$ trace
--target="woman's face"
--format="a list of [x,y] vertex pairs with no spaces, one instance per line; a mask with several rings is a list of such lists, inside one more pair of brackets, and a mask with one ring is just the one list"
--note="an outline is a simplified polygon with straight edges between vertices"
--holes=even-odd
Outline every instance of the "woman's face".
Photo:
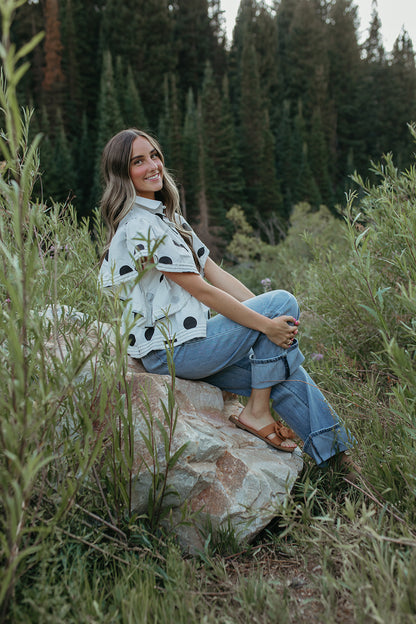
[[157,150],[153,147],[147,139],[139,135],[133,142],[130,160],[129,173],[131,179],[138,195],[150,199],[155,199],[155,191],[161,191],[163,184],[163,164],[159,157]]

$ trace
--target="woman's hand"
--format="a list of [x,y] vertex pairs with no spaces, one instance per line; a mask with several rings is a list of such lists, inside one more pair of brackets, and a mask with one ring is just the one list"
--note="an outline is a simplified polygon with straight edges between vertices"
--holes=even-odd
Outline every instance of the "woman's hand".
[[271,319],[270,325],[265,333],[270,340],[277,345],[283,348],[289,348],[298,332],[297,326],[300,324],[294,317],[285,315]]

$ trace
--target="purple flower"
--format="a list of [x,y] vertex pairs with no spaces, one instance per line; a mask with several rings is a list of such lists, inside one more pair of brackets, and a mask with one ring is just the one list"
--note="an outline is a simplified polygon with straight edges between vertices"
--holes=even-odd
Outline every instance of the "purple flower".
[[271,289],[271,279],[269,278],[265,278],[261,280],[262,287],[263,285],[264,292],[270,291]]
[[322,360],[324,356],[323,355],[322,353],[314,353],[311,355],[311,359],[315,361],[317,361]]

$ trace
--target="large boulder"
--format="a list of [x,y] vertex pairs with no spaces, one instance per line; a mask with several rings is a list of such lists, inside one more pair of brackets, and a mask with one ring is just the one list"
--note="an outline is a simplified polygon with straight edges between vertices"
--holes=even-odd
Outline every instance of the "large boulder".
[[[256,437],[235,427],[228,419],[231,414],[239,414],[243,407],[235,396],[223,393],[219,389],[204,382],[190,381],[177,378],[175,382],[175,404],[178,414],[170,456],[186,443],[186,449],[168,474],[168,483],[177,491],[177,496],[166,499],[173,507],[167,523],[175,525],[175,531],[183,547],[192,553],[203,548],[207,527],[216,529],[232,527],[238,540],[249,541],[272,520],[276,513],[276,503],[288,494],[303,465],[299,448],[292,454],[275,450]],[[163,437],[156,423],[156,419],[167,428],[162,403],[168,405],[168,389],[172,378],[147,373],[139,361],[129,358],[128,368],[131,382],[135,457],[133,487],[133,507],[140,513],[146,513],[151,476],[143,461],[151,465],[151,456],[141,434],[148,431],[149,408],[155,425],[153,429],[160,467],[163,471],[166,465]],[[199,512],[190,525],[182,522],[182,506],[186,501],[189,512]]]

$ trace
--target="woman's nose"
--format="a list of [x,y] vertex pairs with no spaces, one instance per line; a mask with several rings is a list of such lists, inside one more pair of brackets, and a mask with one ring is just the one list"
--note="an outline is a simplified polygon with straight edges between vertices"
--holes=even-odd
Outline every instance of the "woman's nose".
[[155,170],[158,169],[158,164],[153,158],[149,158],[148,161],[148,166],[151,170]]

